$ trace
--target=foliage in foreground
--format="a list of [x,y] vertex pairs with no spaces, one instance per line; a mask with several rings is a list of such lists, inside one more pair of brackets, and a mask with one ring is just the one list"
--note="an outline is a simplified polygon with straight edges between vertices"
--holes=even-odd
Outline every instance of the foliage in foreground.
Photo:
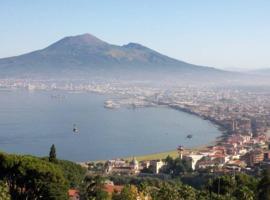
[[[81,182],[85,172],[80,166],[68,161],[53,160],[55,161],[50,163],[47,159],[43,159],[31,156],[25,156],[0,153],[0,178],[7,187],[6,188],[11,198],[15,200],[19,199],[64,200],[68,199],[67,194],[68,189],[72,186],[78,187]],[[0,185],[1,192],[2,190],[2,185]]]
[[[196,189],[188,185],[181,183],[179,173],[180,170],[175,170],[174,175],[175,179],[165,179],[163,180],[156,178],[125,177],[121,176],[112,177],[90,176],[86,176],[82,184],[82,180],[86,172],[77,164],[67,161],[63,161],[55,159],[43,158],[43,159],[30,156],[23,156],[0,153],[0,199],[7,200],[29,199],[64,200],[68,199],[67,194],[68,189],[72,187],[79,188],[82,200],[175,200],[206,200],[210,199],[215,200],[270,200],[270,171],[264,171],[261,177],[257,178],[243,174],[217,176],[214,178],[210,178],[208,183],[201,185],[200,189]],[[107,179],[113,180],[116,184],[125,185],[121,192],[114,192],[110,195],[104,191],[104,185]],[[171,163],[170,171],[174,166],[179,169],[183,169],[184,164],[176,161]]]
[[1,181],[0,184],[0,199],[3,200],[10,200],[11,199],[10,196],[7,184]]
[[66,199],[66,192],[68,189],[67,183],[60,169],[55,165],[34,157],[28,156],[11,155],[5,154],[0,154],[0,178],[6,182],[9,188],[10,194],[12,199],[60,199]]
[[179,176],[179,175],[184,173],[191,172],[192,170],[190,163],[186,160],[178,158],[174,159],[172,157],[168,156],[167,157],[165,160],[166,164],[161,171],[163,172],[161,173],[169,174],[175,177]]
[[164,180],[153,178],[133,178],[126,179],[125,177],[119,178],[121,177],[110,177],[118,182],[118,184],[123,183],[125,186],[121,193],[114,193],[111,195],[106,195],[102,189],[104,182],[104,178],[96,176],[97,177],[89,177],[85,180],[88,186],[88,191],[92,191],[86,194],[85,199],[108,200],[108,199],[117,200],[158,200],[210,200],[208,199],[217,200],[270,200],[270,172],[266,170],[261,178],[257,178],[244,174],[217,176],[216,178],[210,179],[208,184],[203,185],[201,189],[196,189],[182,183],[178,180]]

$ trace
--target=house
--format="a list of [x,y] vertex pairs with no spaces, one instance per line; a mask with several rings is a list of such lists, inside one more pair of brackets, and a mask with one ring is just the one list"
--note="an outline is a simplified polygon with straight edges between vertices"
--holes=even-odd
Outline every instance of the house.
[[162,160],[152,160],[151,159],[150,164],[153,168],[153,173],[158,174],[159,174],[160,170],[165,164]]
[[231,161],[227,162],[225,166],[227,170],[235,171],[239,171],[244,168],[246,167],[246,163],[244,161],[238,160],[229,160]]
[[131,162],[127,162],[123,160],[110,160],[106,162],[106,168],[105,172],[108,174],[119,174],[134,175],[139,173],[139,165],[138,161],[134,158],[133,159]]
[[201,160],[199,161],[198,161],[196,165],[196,169],[205,169],[212,168],[218,165],[217,164],[214,160]]
[[204,157],[204,155],[198,154],[188,154],[190,155],[186,155],[182,158],[188,161],[189,162],[192,169],[193,170],[195,170],[196,163],[203,157]]

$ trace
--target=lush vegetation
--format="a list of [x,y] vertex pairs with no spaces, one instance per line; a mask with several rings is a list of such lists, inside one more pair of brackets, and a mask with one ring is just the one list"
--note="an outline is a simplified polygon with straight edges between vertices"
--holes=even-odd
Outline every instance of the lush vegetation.
[[5,182],[1,181],[0,184],[0,199],[3,200],[10,200],[11,199],[10,196],[7,184]]
[[81,187],[80,196],[82,200],[110,200],[110,196],[103,190],[105,182],[105,178],[104,178],[100,176],[86,176],[83,183]]
[[[68,198],[67,194],[68,188],[79,188],[80,185],[85,175],[85,170],[78,165],[74,163],[67,161],[57,160],[55,146],[51,150],[49,158],[39,158],[31,156],[14,155],[12,154],[0,153],[0,199],[10,199],[14,200],[21,199],[28,199],[61,200],[65,200]],[[50,159],[52,155],[53,159]]]
[[84,199],[109,200],[107,199],[118,200],[135,200],[138,198],[142,200],[194,200],[206,200],[210,199],[215,200],[270,200],[270,172],[265,170],[261,177],[257,178],[244,174],[218,176],[214,178],[210,178],[207,184],[202,185],[200,189],[196,189],[188,185],[181,183],[180,179],[161,180],[156,178],[128,177],[117,176],[109,177],[108,178],[116,183],[125,185],[124,189],[119,193],[114,193],[110,196],[102,191],[102,185],[104,182],[104,178],[98,176],[94,177],[88,177],[85,181],[87,184],[87,192]]
[[0,154],[0,177],[8,186],[10,194],[12,199],[60,199],[66,199],[66,193],[68,189],[68,185],[66,180],[60,168],[53,164],[37,158],[30,156],[23,156],[4,154]]
[[[39,158],[31,156],[25,156],[2,153],[0,153],[0,199],[7,200],[29,199],[64,200],[68,199],[67,192],[69,188],[75,188],[80,190],[80,195],[82,200],[180,200],[206,200],[210,199],[215,200],[270,200],[270,171],[266,170],[258,177],[241,174],[217,176],[206,176],[198,177],[195,175],[190,177],[196,184],[187,185],[183,176],[193,174],[189,165],[181,160],[169,157],[165,160],[167,164],[165,168],[162,169],[164,173],[170,174],[174,178],[169,178],[165,175],[163,178],[151,177],[119,176],[106,176],[108,177],[90,175],[86,176],[85,170],[75,163],[68,161],[58,160],[56,156],[56,149],[54,145],[50,149],[49,157],[45,158]],[[104,186],[107,180],[111,180],[117,185],[122,185],[125,187],[120,191],[109,194],[104,190]],[[199,178],[204,181],[196,181]]]
[[167,158],[165,160],[166,164],[162,170],[163,173],[172,175],[174,177],[180,176],[178,175],[185,173],[193,171],[188,161],[184,159],[180,159],[179,157],[175,159],[169,156],[167,156]]

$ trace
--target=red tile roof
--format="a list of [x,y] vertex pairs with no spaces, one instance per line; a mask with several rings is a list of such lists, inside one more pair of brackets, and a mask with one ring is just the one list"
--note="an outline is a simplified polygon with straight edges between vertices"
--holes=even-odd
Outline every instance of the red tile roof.
[[117,185],[105,184],[104,187],[104,191],[108,192],[109,193],[117,192],[118,193],[122,191],[123,187],[124,186]]
[[75,195],[79,194],[79,191],[75,189],[69,189],[68,192],[68,196],[71,197],[75,196]]

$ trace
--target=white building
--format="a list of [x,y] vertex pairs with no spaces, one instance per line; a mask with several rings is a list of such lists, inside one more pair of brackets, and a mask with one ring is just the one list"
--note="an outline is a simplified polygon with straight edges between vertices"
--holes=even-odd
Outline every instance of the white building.
[[151,166],[153,166],[153,171],[155,174],[159,174],[160,170],[165,164],[162,160],[152,160],[150,163]]
[[192,170],[195,170],[196,163],[205,155],[197,154],[189,154],[191,155],[186,155],[182,158],[189,161],[191,166]]

